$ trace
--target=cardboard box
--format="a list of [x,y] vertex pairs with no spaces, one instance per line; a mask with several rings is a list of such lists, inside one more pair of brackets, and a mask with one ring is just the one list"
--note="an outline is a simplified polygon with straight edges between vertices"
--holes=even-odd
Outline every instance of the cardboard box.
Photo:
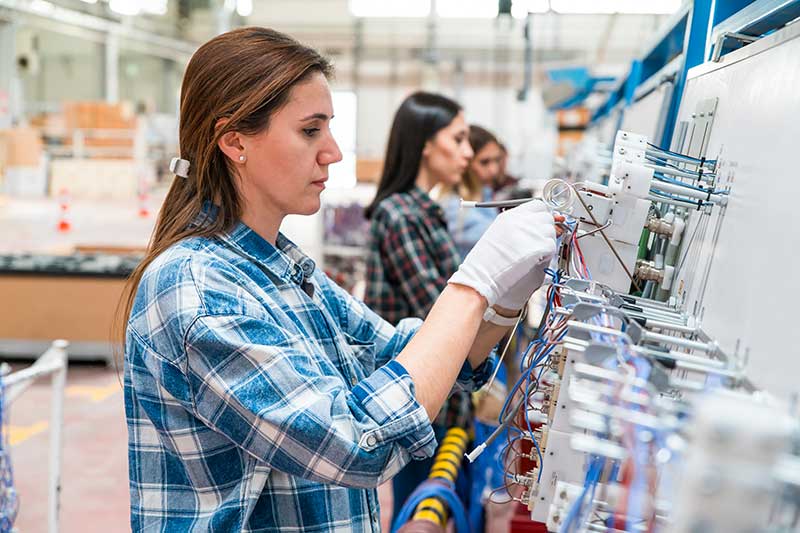
[[13,129],[0,130],[0,169],[10,167],[39,167],[41,163],[43,154],[43,144],[39,130],[31,128],[11,128]]
[[359,158],[356,162],[356,176],[358,181],[363,182],[373,182],[377,183],[380,179],[383,168],[383,160],[377,159],[363,159]]
[[0,308],[0,339],[50,340],[60,338],[72,341],[109,341],[114,314],[125,283],[125,278],[112,278],[11,274],[2,274],[0,278],[0,301],[5,302]]
[[149,162],[145,165],[138,165],[131,159],[58,159],[52,161],[50,167],[50,194],[56,196],[63,190],[67,190],[73,198],[92,199],[125,199],[136,198],[138,194],[140,181],[154,175],[153,163]]

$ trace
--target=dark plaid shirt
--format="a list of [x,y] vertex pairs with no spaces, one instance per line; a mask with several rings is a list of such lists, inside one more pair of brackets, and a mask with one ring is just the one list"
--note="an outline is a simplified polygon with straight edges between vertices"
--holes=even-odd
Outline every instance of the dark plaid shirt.
[[[443,209],[420,189],[415,187],[407,192],[394,194],[384,199],[374,210],[370,230],[370,244],[367,256],[367,272],[365,302],[371,309],[393,325],[405,318],[416,317],[424,319],[460,264],[461,259],[446,224]],[[441,413],[436,422],[447,427],[465,424],[470,410],[468,395],[457,394],[450,398],[448,410]]]

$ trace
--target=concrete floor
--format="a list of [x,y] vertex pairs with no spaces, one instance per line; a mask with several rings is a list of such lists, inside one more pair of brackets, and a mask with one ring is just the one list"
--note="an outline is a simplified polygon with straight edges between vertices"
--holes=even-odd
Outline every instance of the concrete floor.
[[[125,424],[122,389],[115,370],[101,365],[71,364],[68,373],[64,413],[60,524],[62,532],[103,533],[129,530],[129,505],[127,459],[127,432]],[[9,438],[16,485],[20,501],[19,513],[15,525],[20,533],[45,532],[47,527],[47,491],[50,426],[50,386],[47,380],[33,384],[10,408],[10,417],[7,433]],[[388,531],[392,501],[391,487],[380,488],[383,528]]]
[[[104,532],[129,530],[129,504],[126,443],[127,431],[125,426],[122,389],[115,371],[100,365],[73,365],[69,368],[65,395],[61,479],[61,532]],[[19,494],[19,513],[15,525],[21,533],[47,531],[47,494],[50,429],[50,381],[44,380],[32,385],[11,407],[7,432],[10,444],[16,486]]]

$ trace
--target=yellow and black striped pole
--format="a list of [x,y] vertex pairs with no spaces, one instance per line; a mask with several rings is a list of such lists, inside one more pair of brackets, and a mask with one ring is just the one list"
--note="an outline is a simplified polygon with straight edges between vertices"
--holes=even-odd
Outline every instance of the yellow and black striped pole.
[[[467,432],[459,427],[452,427],[447,432],[437,451],[428,479],[443,481],[450,485],[454,485],[456,480],[461,463],[468,444]],[[448,511],[444,501],[437,497],[425,498],[417,507],[411,521],[407,524],[410,528],[405,527],[401,528],[400,532],[420,531],[425,530],[413,526],[414,522],[418,527],[423,522],[429,522],[436,526],[442,530],[446,527],[448,520]]]

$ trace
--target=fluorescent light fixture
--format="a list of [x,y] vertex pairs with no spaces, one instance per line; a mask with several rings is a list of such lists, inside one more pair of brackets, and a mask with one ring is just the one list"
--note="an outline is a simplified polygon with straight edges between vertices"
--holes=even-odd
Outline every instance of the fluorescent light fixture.
[[357,17],[426,17],[430,14],[431,8],[431,0],[349,0],[349,7],[351,14]]
[[438,16],[445,18],[496,18],[498,15],[498,2],[490,0],[437,0],[436,5],[436,9]]
[[672,14],[680,8],[682,0],[566,0],[551,0],[551,6],[554,11],[565,14],[611,14],[615,13],[628,14]]
[[527,17],[528,13],[545,13],[549,11],[550,7],[550,0],[512,0],[511,14],[513,18],[522,19]]
[[34,11],[45,14],[51,13],[55,8],[54,4],[50,2],[43,0],[33,0],[30,4],[30,8]]
[[141,10],[145,13],[156,15],[164,15],[167,13],[168,5],[168,0],[143,0],[140,2]]
[[116,13],[121,15],[132,16],[139,14],[141,10],[140,7],[140,3],[136,0],[109,0],[109,8]]
[[239,16],[243,17],[247,17],[251,15],[253,11],[253,0],[236,0],[236,11]]

